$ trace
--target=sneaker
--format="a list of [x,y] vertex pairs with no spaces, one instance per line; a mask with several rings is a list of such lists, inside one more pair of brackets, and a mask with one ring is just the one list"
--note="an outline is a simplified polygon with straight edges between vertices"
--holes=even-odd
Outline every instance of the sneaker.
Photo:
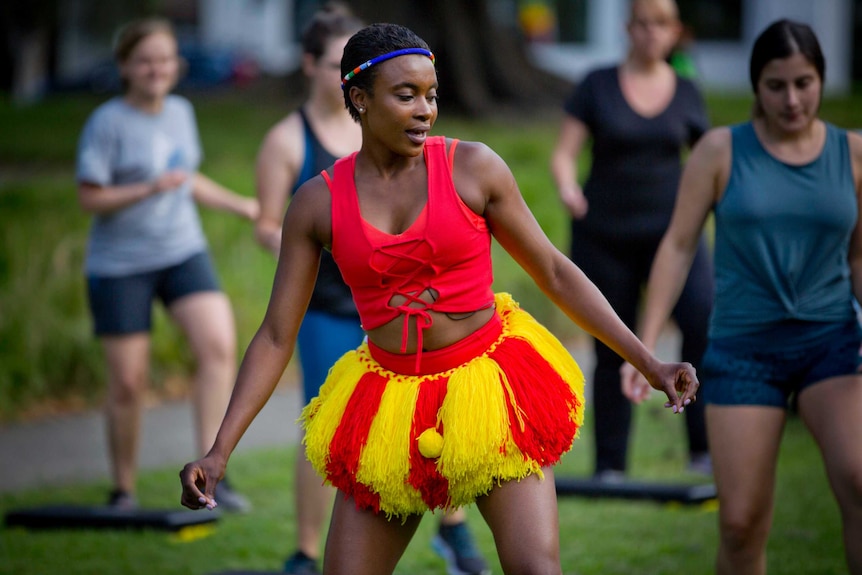
[[138,508],[137,502],[134,496],[128,492],[119,489],[115,489],[110,492],[107,504],[109,508],[119,511],[132,511]]
[[446,560],[448,575],[490,575],[490,569],[474,543],[472,536],[465,523],[461,523],[454,525],[440,525],[439,531],[430,544],[435,552]]
[[285,561],[283,572],[292,575],[319,575],[320,573],[315,560],[311,558],[301,551],[297,551]]
[[225,478],[216,485],[215,495],[215,499],[218,505],[217,508],[226,512],[239,513],[246,513],[250,511],[252,507],[250,502],[242,495],[233,489],[229,482]]
[[624,483],[626,480],[626,475],[625,471],[613,469],[606,469],[596,472],[593,476],[593,480],[600,483],[611,485],[618,485]]
[[709,453],[693,453],[690,457],[690,461],[687,468],[688,472],[701,475],[710,476],[713,474],[711,458]]

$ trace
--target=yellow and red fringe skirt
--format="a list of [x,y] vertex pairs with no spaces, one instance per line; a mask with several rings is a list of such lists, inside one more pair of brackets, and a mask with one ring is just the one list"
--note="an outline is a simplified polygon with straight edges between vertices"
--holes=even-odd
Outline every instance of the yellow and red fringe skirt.
[[367,343],[344,355],[332,368],[319,394],[302,411],[307,456],[318,473],[346,495],[353,498],[358,508],[401,518],[439,508],[459,507],[471,503],[500,483],[542,473],[542,468],[555,464],[570,449],[584,418],[584,378],[575,360],[557,339],[505,293],[495,295],[497,315],[476,333],[450,346],[422,354],[422,374],[403,375],[414,370],[415,355],[392,354]]

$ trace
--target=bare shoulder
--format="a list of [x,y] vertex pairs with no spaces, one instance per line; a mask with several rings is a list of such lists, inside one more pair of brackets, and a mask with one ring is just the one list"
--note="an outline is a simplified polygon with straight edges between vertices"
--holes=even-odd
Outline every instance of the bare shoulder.
[[292,112],[269,129],[263,141],[262,152],[267,152],[273,154],[284,155],[302,145],[303,141],[302,123],[300,114],[297,112]]
[[712,154],[730,153],[732,145],[732,136],[730,128],[726,126],[722,126],[708,130],[697,143],[695,149],[700,148],[704,151],[701,153]]
[[489,146],[481,142],[473,141],[459,141],[454,155],[454,173],[457,186],[458,180],[469,179],[482,185],[486,183],[492,183],[498,178],[511,178],[511,173],[505,161]]
[[[455,155],[455,165],[469,166],[471,168],[480,167],[483,165],[491,165],[496,162],[502,162],[502,160],[496,152],[486,144],[476,141],[466,141],[458,140]],[[448,139],[448,146],[453,145],[453,139]]]
[[847,130],[846,132],[853,174],[858,189],[862,188],[862,134],[855,131]]
[[285,230],[290,226],[294,226],[314,235],[324,246],[329,244],[331,232],[331,196],[328,185],[319,173],[302,184],[297,190],[288,206],[285,218]]
[[705,175],[711,174],[718,175],[729,171],[731,162],[732,144],[732,136],[730,128],[726,126],[709,129],[696,143],[687,162],[693,168]]
[[855,165],[862,161],[862,135],[858,132],[847,129],[846,134],[851,156]]
[[292,208],[294,204],[298,204],[302,209],[318,209],[322,208],[327,209],[331,206],[331,197],[328,185],[322,176],[319,174],[304,182],[297,190],[291,203],[288,209]]
[[470,141],[459,141],[455,152],[454,161],[453,177],[456,188],[463,201],[476,213],[483,214],[489,201],[493,201],[500,194],[505,193],[517,188],[511,171],[505,161],[491,148],[482,142]]

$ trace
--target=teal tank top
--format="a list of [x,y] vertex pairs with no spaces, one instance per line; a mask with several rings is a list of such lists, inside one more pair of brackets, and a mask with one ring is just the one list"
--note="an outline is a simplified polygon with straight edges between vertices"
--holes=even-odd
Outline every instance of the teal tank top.
[[766,333],[783,325],[818,322],[821,327],[855,318],[848,257],[850,239],[857,220],[857,199],[846,132],[828,124],[825,144],[819,157],[806,165],[794,166],[780,161],[767,152],[756,136],[753,125],[749,122],[732,126],[732,161],[730,178],[723,195],[714,210],[716,235],[715,252],[716,296],[710,327],[710,338],[735,337]]

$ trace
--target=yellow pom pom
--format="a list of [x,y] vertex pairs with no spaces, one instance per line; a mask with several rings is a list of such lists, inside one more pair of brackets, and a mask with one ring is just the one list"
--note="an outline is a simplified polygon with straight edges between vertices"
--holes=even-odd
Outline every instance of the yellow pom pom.
[[423,457],[431,459],[437,458],[441,455],[443,446],[443,437],[434,428],[430,428],[422,432],[418,438],[418,448]]

